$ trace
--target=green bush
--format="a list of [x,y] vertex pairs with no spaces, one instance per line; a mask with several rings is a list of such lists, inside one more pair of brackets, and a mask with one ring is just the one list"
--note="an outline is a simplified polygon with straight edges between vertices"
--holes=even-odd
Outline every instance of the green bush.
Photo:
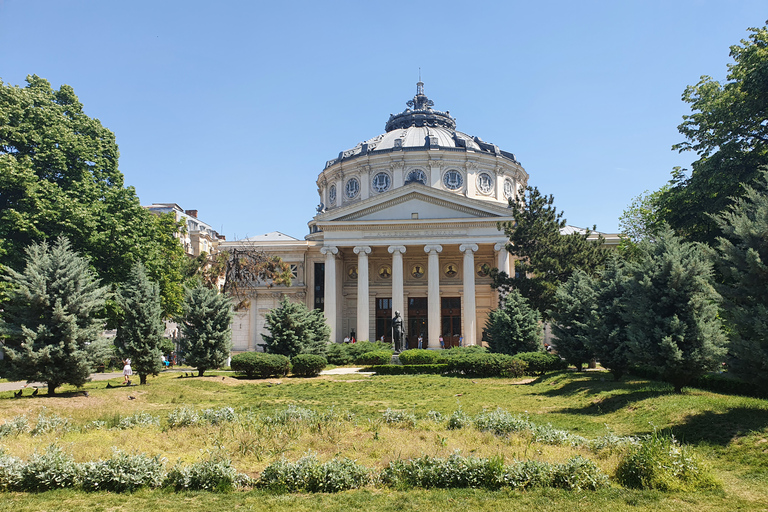
[[360,354],[355,357],[355,363],[365,365],[382,365],[390,363],[392,359],[392,352],[387,350],[383,351],[371,351]]
[[351,365],[353,362],[353,357],[349,348],[350,344],[338,343],[330,343],[326,349],[326,357],[328,364],[339,366]]
[[202,461],[187,466],[175,465],[168,473],[164,482],[164,486],[171,487],[177,491],[198,490],[225,492],[249,483],[250,479],[245,475],[240,474],[231,466],[231,462],[227,459],[214,459]]
[[527,367],[524,361],[508,355],[504,354],[473,352],[465,352],[467,353],[454,355],[447,359],[447,363],[449,372],[475,377],[494,377],[498,376],[507,377],[519,377],[523,375]]
[[17,490],[30,492],[40,492],[54,489],[75,487],[79,482],[79,473],[78,466],[70,455],[64,453],[62,449],[55,445],[50,445],[43,454],[35,453],[27,462],[21,466],[20,479]]
[[96,462],[87,462],[80,464],[81,482],[82,488],[87,491],[131,492],[143,487],[157,488],[162,484],[165,472],[163,464],[158,456],[152,457],[143,454],[135,455],[129,455],[122,452],[116,451],[110,459]]
[[484,354],[489,353],[487,348],[483,347],[479,345],[470,345],[472,346],[460,347],[453,347],[449,349],[442,350],[440,353],[446,360],[457,357],[461,357],[472,354]]
[[558,355],[552,354],[545,352],[526,352],[515,354],[513,357],[518,359],[527,363],[527,373],[530,375],[543,375],[549,372],[558,371],[566,369],[568,365],[566,361],[561,359]]
[[20,488],[20,486],[22,479],[22,470],[24,463],[21,459],[12,456],[6,453],[4,449],[0,448],[0,491],[12,491]]
[[369,470],[349,459],[334,459],[325,463],[320,463],[314,454],[310,454],[293,463],[289,462],[283,459],[267,466],[262,473],[257,484],[260,487],[283,492],[336,492],[363,487],[371,481]]
[[294,356],[291,360],[291,370],[294,375],[305,377],[316,377],[327,365],[327,359],[321,356],[310,354],[301,354]]
[[0,426],[0,438],[8,436],[18,436],[30,431],[29,423],[26,415],[20,415],[8,420]]
[[385,365],[374,365],[363,369],[366,371],[371,371],[381,375],[401,375],[424,374],[442,374],[448,371],[448,364],[430,364],[408,365],[399,365],[387,364]]
[[616,470],[616,480],[625,487],[640,489],[654,489],[662,491],[680,491],[685,492],[700,489],[719,489],[721,485],[712,474],[692,452],[690,448],[679,444],[674,437],[661,435],[655,433],[638,444],[631,447],[627,454],[620,461]]
[[416,424],[416,418],[414,414],[405,411],[395,410],[388,408],[383,414],[384,421],[388,424],[395,424],[399,426],[413,428]]
[[392,486],[402,488],[414,487],[431,488],[476,488],[499,489],[504,483],[505,467],[501,458],[484,459],[473,457],[464,457],[455,453],[445,459],[425,456],[416,459],[392,461],[382,474],[382,482]]
[[285,356],[277,354],[272,354],[257,352],[246,352],[232,356],[231,365],[231,369],[236,372],[243,373],[249,378],[257,378],[280,377],[287,375],[290,368],[290,360]]
[[445,362],[445,358],[440,351],[421,349],[412,349],[401,352],[398,357],[400,362],[404,365],[438,364]]

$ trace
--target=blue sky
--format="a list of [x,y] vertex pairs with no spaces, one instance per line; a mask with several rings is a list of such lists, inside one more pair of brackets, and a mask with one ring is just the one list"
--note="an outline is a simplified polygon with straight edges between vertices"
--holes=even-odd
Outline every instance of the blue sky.
[[328,159],[382,132],[389,114],[401,111],[414,94],[420,67],[426,93],[440,110],[450,110],[459,128],[514,153],[530,175],[530,184],[551,195],[570,224],[615,233],[620,215],[636,195],[665,185],[674,166],[689,167],[696,154],[672,152],[671,145],[683,140],[676,128],[690,108],[680,100],[683,90],[704,75],[725,80],[730,46],[747,37],[747,27],[762,26],[768,16],[768,1],[648,0],[639,1],[369,2],[312,2],[0,0],[0,78],[5,84],[22,85],[28,73],[46,78],[56,87],[71,84],[88,113],[114,132],[120,147],[120,169],[143,203],[172,202],[200,212],[200,217],[231,240],[278,230],[301,239],[319,201],[315,181]]

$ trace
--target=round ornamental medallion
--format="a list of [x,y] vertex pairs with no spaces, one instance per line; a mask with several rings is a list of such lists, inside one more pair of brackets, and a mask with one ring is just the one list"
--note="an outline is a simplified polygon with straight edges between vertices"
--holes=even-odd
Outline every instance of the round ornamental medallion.
[[335,205],[337,196],[336,186],[335,185],[331,185],[329,189],[329,203]]
[[414,169],[409,172],[406,179],[405,184],[417,182],[423,185],[427,185],[427,180],[426,175],[424,171],[420,169]]
[[348,271],[348,274],[349,278],[354,280],[358,278],[358,267],[356,266],[351,266]]
[[483,194],[487,195],[491,193],[493,188],[493,180],[489,173],[484,172],[478,173],[477,182],[477,186],[479,191]]
[[514,185],[511,179],[507,178],[506,177],[504,184],[504,197],[508,199],[514,197]]
[[412,277],[417,278],[417,279],[422,278],[425,274],[425,268],[422,264],[417,264],[412,267],[411,272]]
[[443,182],[446,188],[450,190],[457,190],[461,188],[463,184],[463,179],[462,175],[459,171],[455,170],[449,170],[444,174],[443,178]]
[[345,189],[345,193],[347,198],[351,199],[355,198],[358,194],[360,189],[360,184],[357,178],[352,178],[347,181]]
[[486,277],[489,275],[491,267],[488,263],[480,263],[476,265],[476,272],[479,277]]
[[383,172],[378,172],[374,177],[372,181],[372,186],[373,190],[379,193],[385,192],[390,188],[391,182],[391,178],[387,173]]
[[379,277],[385,279],[389,279],[391,276],[391,268],[387,265],[383,265],[379,268],[378,273]]
[[444,267],[444,272],[445,276],[450,277],[454,277],[458,275],[458,267],[456,263],[447,263]]

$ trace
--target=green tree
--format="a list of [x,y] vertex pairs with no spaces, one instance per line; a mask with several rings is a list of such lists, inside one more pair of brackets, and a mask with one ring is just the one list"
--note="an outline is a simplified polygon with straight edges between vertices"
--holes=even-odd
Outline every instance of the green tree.
[[167,315],[178,309],[182,296],[181,275],[173,273],[176,263],[167,262],[182,250],[175,231],[142,207],[133,187],[125,187],[123,174],[117,169],[119,153],[114,134],[95,119],[86,115],[79,100],[70,86],[62,85],[57,92],[47,81],[33,74],[27,78],[27,87],[21,88],[0,83],[0,264],[19,270],[23,267],[23,249],[31,243],[66,236],[75,251],[87,258],[104,283],[115,286],[127,279],[129,270],[134,262],[143,261],[151,278],[160,282]]
[[298,354],[312,354],[324,356],[326,352],[326,347],[330,340],[330,330],[321,311],[316,309],[310,310],[301,302],[292,302],[284,295],[279,306],[266,314],[266,326],[270,333],[261,335],[266,343],[266,352],[292,357]]
[[721,298],[712,285],[712,262],[703,248],[697,244],[682,242],[669,228],[659,233],[656,243],[644,242],[640,246],[646,257],[632,267],[633,275],[624,298],[626,306],[625,312],[627,347],[632,355],[633,362],[657,366],[661,371],[664,379],[672,384],[677,393],[697,377],[716,368],[725,358],[727,341],[720,321],[718,303]]
[[3,377],[9,379],[47,382],[49,395],[55,395],[55,389],[65,383],[80,386],[88,381],[97,359],[103,355],[103,345],[100,341],[103,324],[93,316],[104,306],[107,291],[89,269],[87,260],[77,255],[66,239],[60,237],[52,247],[45,242],[31,244],[26,250],[26,265],[22,273],[7,269],[3,279],[12,284],[8,300],[2,308],[5,357],[0,368]]
[[670,188],[662,192],[659,203],[660,215],[685,239],[713,244],[721,233],[712,216],[726,211],[735,197],[743,195],[743,185],[755,183],[759,167],[768,163],[768,82],[768,31],[765,26],[761,28],[749,28],[750,37],[729,49],[734,62],[728,65],[727,81],[722,84],[708,76],[702,76],[698,84],[687,87],[682,99],[691,105],[692,114],[684,116],[683,123],[677,128],[687,139],[672,148],[681,151],[695,151],[700,158],[692,164],[691,174],[678,168],[674,170]]
[[737,199],[729,211],[715,218],[724,236],[718,239],[718,265],[724,280],[720,290],[724,298],[724,310],[730,326],[729,366],[732,371],[744,379],[768,390],[768,172],[764,169],[757,188],[745,186],[745,196]]
[[119,288],[118,295],[118,302],[123,311],[123,317],[118,327],[115,344],[122,359],[130,358],[132,367],[139,376],[141,384],[146,384],[148,375],[157,376],[162,368],[160,345],[162,341],[165,327],[162,318],[162,312],[158,285],[148,280],[143,264],[137,262],[133,267],[128,281]]
[[232,345],[231,338],[231,323],[233,315],[231,303],[228,296],[201,285],[186,290],[182,316],[180,319],[181,335],[180,343],[182,352],[188,364],[197,368],[199,377],[203,375],[206,370],[223,366],[230,354]]
[[604,239],[600,236],[595,240],[587,240],[592,232],[576,233],[564,235],[560,231],[567,225],[562,213],[556,211],[553,195],[544,196],[534,187],[527,187],[524,203],[510,201],[514,222],[500,225],[510,239],[506,249],[517,258],[516,269],[521,278],[513,279],[503,273],[493,272],[494,286],[504,293],[515,287],[546,320],[552,307],[557,287],[568,279],[575,270],[580,269],[592,275],[606,259],[608,251],[603,245]]
[[518,291],[513,289],[503,297],[499,309],[491,310],[488,316],[485,328],[487,341],[491,352],[513,355],[522,352],[535,352],[543,350],[542,339],[541,314],[529,306],[527,301]]
[[577,269],[566,282],[557,289],[553,310],[550,313],[552,329],[558,354],[576,367],[577,371],[581,371],[583,366],[595,357],[592,347],[592,341],[599,322],[597,307],[597,284],[595,280],[584,272]]

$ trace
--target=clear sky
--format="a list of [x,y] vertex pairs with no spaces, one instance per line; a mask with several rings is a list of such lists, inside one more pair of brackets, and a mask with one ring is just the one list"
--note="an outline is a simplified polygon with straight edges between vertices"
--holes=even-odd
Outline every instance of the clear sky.
[[671,145],[683,140],[676,127],[690,108],[680,100],[683,90],[704,75],[725,80],[730,46],[747,37],[747,27],[763,26],[768,15],[767,0],[493,1],[380,2],[136,0],[0,0],[0,78],[5,84],[22,85],[28,73],[48,79],[54,87],[71,84],[88,114],[116,133],[126,184],[135,187],[142,203],[175,202],[185,209],[199,209],[199,217],[232,240],[277,230],[302,239],[319,200],[315,180],[327,161],[360,142],[382,133],[389,114],[402,111],[415,92],[420,67],[428,98],[457,118],[457,128],[514,153],[531,177],[528,183],[553,196],[570,224],[615,233],[620,215],[635,196],[666,184],[673,166],[689,167],[696,154],[672,152]]

